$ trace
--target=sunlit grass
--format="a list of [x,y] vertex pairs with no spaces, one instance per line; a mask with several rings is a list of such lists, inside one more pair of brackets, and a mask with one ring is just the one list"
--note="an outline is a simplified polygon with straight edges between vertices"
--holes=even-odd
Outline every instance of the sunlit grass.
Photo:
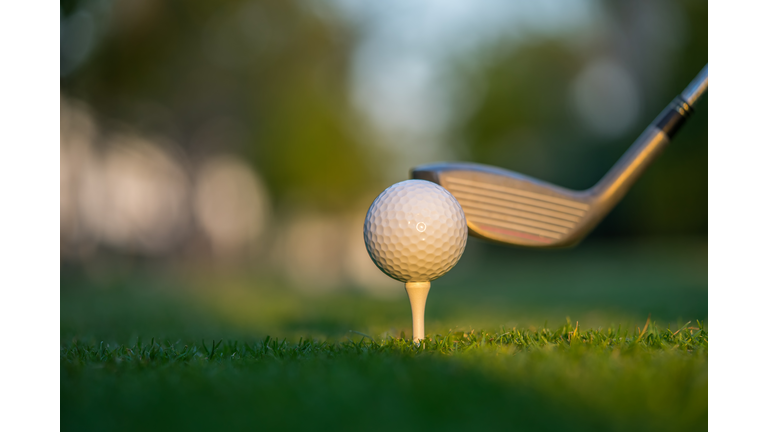
[[301,339],[297,344],[269,337],[251,342],[234,340],[200,341],[141,340],[119,345],[73,341],[61,347],[63,424],[119,429],[177,427],[197,429],[207,427],[236,427],[262,417],[264,427],[304,429],[309,421],[314,427],[382,430],[388,428],[411,430],[428,427],[452,430],[503,426],[507,422],[525,430],[565,429],[570,430],[696,430],[706,427],[707,397],[707,332],[699,323],[675,329],[661,329],[649,320],[643,329],[583,329],[569,323],[555,329],[453,332],[429,337],[419,345],[402,338],[377,339],[353,332],[343,341]]
[[632,330],[617,328],[583,330],[570,322],[554,330],[545,328],[537,331],[515,328],[497,333],[481,331],[450,331],[445,335],[429,335],[421,342],[414,342],[404,337],[377,340],[363,333],[352,331],[346,341],[334,342],[303,339],[294,344],[267,336],[263,341],[248,343],[230,340],[223,344],[224,340],[185,344],[181,347],[181,341],[156,341],[154,337],[147,343],[138,338],[133,345],[110,346],[102,341],[93,345],[75,339],[61,348],[62,361],[71,366],[94,364],[131,364],[151,365],[197,361],[214,362],[254,361],[271,359],[296,360],[352,355],[460,355],[475,351],[486,353],[513,355],[520,352],[589,351],[619,355],[637,352],[683,352],[706,351],[708,346],[707,333],[700,321],[694,326],[689,322],[677,330],[659,328],[649,317],[644,327]]

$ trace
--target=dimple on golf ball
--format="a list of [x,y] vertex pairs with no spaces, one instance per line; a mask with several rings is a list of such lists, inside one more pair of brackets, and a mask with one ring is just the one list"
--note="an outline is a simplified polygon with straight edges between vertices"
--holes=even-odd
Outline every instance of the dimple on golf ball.
[[364,239],[368,253],[379,269],[392,278],[404,282],[428,282],[438,278],[455,266],[465,249],[467,238],[467,225],[463,211],[457,200],[445,189],[439,185],[425,180],[408,180],[390,186],[375,199],[367,213],[364,226]]

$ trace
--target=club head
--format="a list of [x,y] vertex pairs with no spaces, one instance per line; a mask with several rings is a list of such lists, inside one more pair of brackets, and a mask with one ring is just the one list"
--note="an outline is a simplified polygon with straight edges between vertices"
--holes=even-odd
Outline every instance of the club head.
[[692,112],[692,107],[708,87],[708,68],[706,65],[684,91],[669,104],[598,183],[583,192],[564,188],[502,168],[472,163],[438,163],[419,166],[411,170],[411,178],[431,181],[441,185],[457,198],[464,211],[470,235],[503,244],[540,248],[562,248],[577,245],[626,194],[629,189],[662,151]]
[[472,163],[434,163],[413,168],[411,178],[432,181],[444,187],[458,200],[464,211],[470,235],[480,238],[511,245],[542,248],[561,248],[575,245],[586,236],[598,221],[594,218],[600,212],[593,195],[588,191],[575,191],[554,185],[511,171],[491,166]]

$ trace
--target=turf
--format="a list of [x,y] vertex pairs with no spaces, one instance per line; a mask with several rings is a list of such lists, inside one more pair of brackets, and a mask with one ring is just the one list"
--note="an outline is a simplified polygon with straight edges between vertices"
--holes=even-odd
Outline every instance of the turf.
[[706,250],[699,245],[608,249],[586,246],[570,254],[502,255],[497,250],[435,283],[427,305],[427,341],[418,346],[410,342],[410,313],[401,287],[394,297],[376,297],[350,289],[319,294],[300,290],[266,275],[206,270],[159,271],[145,265],[102,266],[91,270],[64,265],[61,276],[60,385],[62,430],[432,430],[701,430],[707,427],[707,327]]
[[71,343],[61,348],[62,378],[62,424],[88,430],[189,429],[227,428],[385,430],[496,428],[524,430],[698,430],[706,429],[707,391],[707,331],[696,325],[663,330],[649,322],[643,329],[583,330],[568,324],[557,329],[536,331],[513,329],[499,333],[459,332],[436,335],[418,346],[403,338],[379,340],[353,333],[354,339],[338,342],[302,340],[295,344],[268,338],[258,342],[216,341],[193,343],[167,340],[121,345]]

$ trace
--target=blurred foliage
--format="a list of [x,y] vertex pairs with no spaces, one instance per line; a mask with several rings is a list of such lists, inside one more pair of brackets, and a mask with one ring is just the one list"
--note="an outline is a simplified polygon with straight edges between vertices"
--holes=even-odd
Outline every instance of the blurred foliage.
[[[115,260],[88,267],[61,264],[61,333],[63,341],[78,338],[121,342],[141,334],[162,338],[210,338],[279,335],[295,342],[301,337],[344,339],[351,329],[377,337],[411,331],[410,307],[401,283],[393,280],[376,291],[362,291],[353,285],[341,284],[331,292],[310,287],[300,290],[287,279],[253,272],[252,268],[215,270],[193,263],[171,267],[148,262]],[[487,244],[470,238],[464,255],[453,270],[433,283],[426,310],[427,333],[440,333],[447,329],[496,329],[502,325],[512,328],[561,322],[566,315],[586,328],[613,325],[642,326],[649,313],[661,326],[680,327],[685,321],[708,320],[706,242],[670,241],[637,242],[588,239],[579,248],[550,251],[534,251]]]
[[[113,3],[107,30],[88,61],[74,73],[61,78],[62,92],[87,101],[105,119],[115,119],[146,131],[169,135],[192,156],[214,152],[235,152],[248,156],[265,179],[271,191],[278,199],[290,194],[297,194],[311,205],[341,207],[363,190],[373,166],[354,135],[355,114],[346,104],[345,85],[352,39],[343,26],[332,20],[330,11],[322,11],[320,4],[311,10],[302,2],[273,0],[210,2],[209,1],[117,1]],[[81,7],[88,10],[89,2],[62,2],[62,15]]]
[[[103,121],[112,121],[111,127],[129,127],[171,138],[192,159],[211,153],[231,152],[246,156],[266,181],[274,201],[326,209],[345,209],[368,191],[381,187],[390,151],[369,143],[397,140],[397,135],[376,138],[349,101],[353,54],[361,41],[361,23],[351,23],[332,1],[271,0],[185,1],[117,1],[61,0],[62,41],[79,41],[91,51],[77,67],[62,71],[61,90],[66,95],[86,101]],[[501,166],[569,187],[586,188],[598,180],[644,128],[707,62],[707,2],[680,0],[675,2],[601,1],[593,8],[607,28],[586,28],[554,34],[532,33],[520,38],[494,40],[456,61],[453,86],[472,96],[446,135],[452,138],[445,144],[468,160]],[[705,235],[707,230],[707,97],[667,151],[597,229],[595,235]],[[618,137],[603,137],[590,132],[569,106],[567,94],[576,75],[591,61],[602,56],[620,60],[637,80],[642,99],[636,122]],[[89,12],[94,27],[89,40],[68,36],[67,20],[84,11]],[[62,59],[73,51],[62,42]]]

